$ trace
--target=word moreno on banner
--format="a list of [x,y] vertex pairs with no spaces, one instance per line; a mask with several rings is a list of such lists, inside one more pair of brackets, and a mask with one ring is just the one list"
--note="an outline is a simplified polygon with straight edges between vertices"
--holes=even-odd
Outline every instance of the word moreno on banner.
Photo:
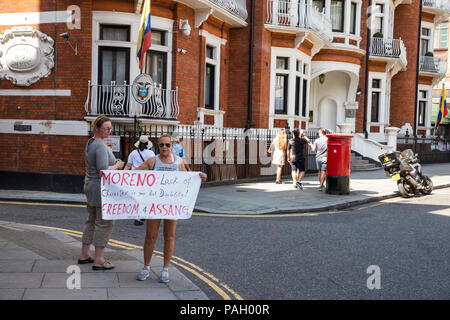
[[116,219],[135,219],[139,218],[148,219],[187,219],[191,217],[199,190],[201,182],[199,172],[186,172],[178,171],[174,172],[160,171],[128,171],[106,170],[102,173],[101,189],[102,205],[102,213],[103,219],[109,220]]

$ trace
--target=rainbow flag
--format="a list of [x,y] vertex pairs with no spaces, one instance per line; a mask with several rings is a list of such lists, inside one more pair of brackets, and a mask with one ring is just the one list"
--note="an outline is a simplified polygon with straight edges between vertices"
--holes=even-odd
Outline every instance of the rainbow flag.
[[445,118],[448,113],[447,105],[446,101],[445,92],[445,85],[444,83],[440,100],[439,110],[436,121],[436,126],[442,123],[444,118]]
[[142,69],[146,51],[151,47],[151,16],[150,12],[151,6],[150,0],[145,0],[141,18],[141,20],[139,32],[137,46],[137,50],[136,54],[139,61],[139,69]]

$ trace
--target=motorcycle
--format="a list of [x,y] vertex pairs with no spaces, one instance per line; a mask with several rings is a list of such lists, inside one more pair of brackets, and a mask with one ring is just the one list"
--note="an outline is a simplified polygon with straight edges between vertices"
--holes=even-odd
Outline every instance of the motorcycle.
[[395,151],[382,154],[378,157],[387,177],[391,177],[393,181],[397,182],[398,189],[402,197],[407,198],[413,197],[417,191],[425,195],[431,194],[433,187],[432,180],[427,176],[423,175],[422,171],[422,167],[419,162],[418,155],[413,153],[412,149],[407,149],[401,152]]

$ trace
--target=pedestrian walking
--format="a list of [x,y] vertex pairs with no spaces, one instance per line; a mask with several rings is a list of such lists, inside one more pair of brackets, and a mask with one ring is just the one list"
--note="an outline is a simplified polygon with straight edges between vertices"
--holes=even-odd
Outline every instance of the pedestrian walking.
[[[85,223],[83,232],[81,253],[78,262],[80,264],[93,263],[93,270],[109,270],[114,268],[114,265],[104,259],[104,250],[112,232],[114,224],[114,220],[102,220],[100,185],[102,170],[117,170],[123,168],[125,162],[115,158],[110,148],[105,145],[104,139],[109,137],[112,127],[110,119],[104,115],[100,115],[92,122],[93,137],[88,140],[85,149],[85,165],[86,169],[84,190],[87,200],[88,217]],[[95,248],[95,255],[93,259],[90,255],[90,247],[92,243]]]
[[304,176],[306,167],[305,162],[305,149],[307,145],[310,140],[306,137],[303,131],[299,131],[298,129],[293,129],[293,138],[289,140],[287,150],[288,160],[291,165],[292,171],[292,177],[294,188],[302,190],[303,186],[301,182]]
[[[159,154],[155,157],[148,159],[135,170],[148,170],[171,171],[187,171],[183,159],[173,154],[172,149],[173,145],[171,136],[167,134],[163,134],[158,140]],[[150,271],[150,264],[155,245],[158,235],[159,228],[161,223],[161,219],[146,219],[146,233],[144,245],[144,266],[138,275],[137,280],[143,281],[149,277]],[[164,219],[164,229],[163,233],[164,239],[164,260],[162,272],[160,278],[160,282],[168,282],[169,278],[168,267],[174,250],[175,240],[175,233],[177,220]],[[206,181],[207,177],[206,173],[200,173],[201,181]]]
[[285,163],[286,152],[287,142],[287,135],[285,130],[281,129],[277,134],[276,138],[272,141],[271,145],[268,150],[269,154],[273,151],[272,165],[273,164],[277,166],[276,173],[276,184],[280,184],[282,183],[281,179],[282,169]]
[[[152,143],[146,135],[142,135],[139,139],[135,144],[136,149],[131,152],[128,158],[128,160],[124,170],[128,170],[132,169],[132,170],[138,167],[146,160],[152,157],[155,157],[155,153],[151,149],[153,145]],[[140,219],[135,219],[134,224],[138,226],[138,225],[142,225],[145,223]]]
[[319,187],[319,191],[324,191],[325,189],[324,184],[326,180],[327,156],[327,142],[326,131],[324,128],[320,128],[318,132],[319,134],[319,138],[315,140],[313,144],[310,141],[308,144],[313,152],[316,152],[316,162],[318,170],[318,177],[320,185]]

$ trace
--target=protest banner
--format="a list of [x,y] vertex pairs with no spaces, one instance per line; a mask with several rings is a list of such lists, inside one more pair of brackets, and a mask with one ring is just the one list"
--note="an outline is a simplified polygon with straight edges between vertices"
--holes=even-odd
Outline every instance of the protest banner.
[[106,220],[137,219],[189,219],[192,214],[201,184],[201,179],[198,172],[172,171],[157,171],[135,170],[130,171],[112,170],[104,170],[102,174],[101,183],[102,213],[102,218]]

